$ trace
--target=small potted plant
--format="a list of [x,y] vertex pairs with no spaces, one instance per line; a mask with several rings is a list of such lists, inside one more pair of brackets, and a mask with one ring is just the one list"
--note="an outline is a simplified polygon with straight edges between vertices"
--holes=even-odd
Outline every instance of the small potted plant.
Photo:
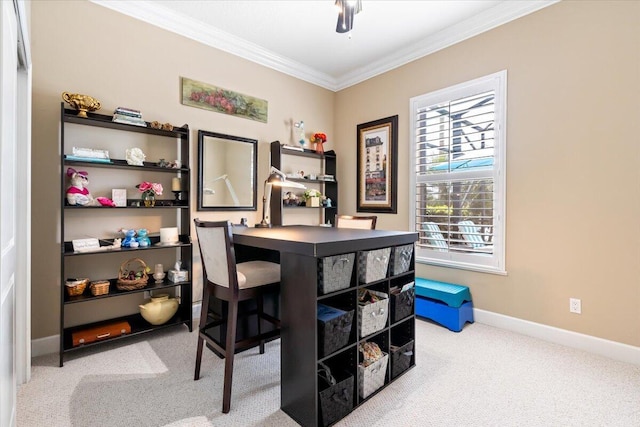
[[320,205],[320,199],[322,195],[318,190],[314,189],[306,189],[303,194],[303,198],[307,207],[319,207]]

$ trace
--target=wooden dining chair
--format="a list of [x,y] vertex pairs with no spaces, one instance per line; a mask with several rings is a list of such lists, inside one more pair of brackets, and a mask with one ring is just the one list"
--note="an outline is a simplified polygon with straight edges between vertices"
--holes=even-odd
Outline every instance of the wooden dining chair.
[[346,228],[369,229],[375,229],[376,226],[377,216],[361,216],[339,215],[335,215],[335,227],[340,228]]
[[[228,413],[230,409],[234,355],[238,351],[258,346],[261,355],[265,350],[265,340],[279,336],[280,332],[280,320],[263,311],[264,295],[278,291],[280,283],[280,264],[264,261],[252,261],[236,263],[231,221],[204,221],[194,219],[203,269],[203,290],[202,305],[199,328],[194,380],[198,380],[200,376],[201,361],[204,342],[217,354],[225,359],[222,413]],[[239,313],[239,302],[255,298],[257,309],[241,313],[243,317],[256,314],[257,320],[257,335],[251,336],[236,342],[236,335]],[[209,310],[209,301],[211,297],[228,302],[227,316],[220,316]],[[226,343],[217,342],[208,330],[217,326],[226,327]],[[275,329],[263,333],[261,325],[263,320],[275,325]]]

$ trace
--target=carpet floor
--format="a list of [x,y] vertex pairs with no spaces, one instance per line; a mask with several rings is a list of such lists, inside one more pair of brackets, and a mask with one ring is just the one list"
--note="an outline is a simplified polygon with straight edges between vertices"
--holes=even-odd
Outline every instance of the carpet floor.
[[[340,427],[349,426],[601,426],[640,427],[640,366],[621,362],[477,323],[468,325],[458,334],[430,322],[416,320],[416,366],[335,425]],[[197,334],[174,328],[76,352],[68,356],[63,369],[57,366],[58,354],[37,357],[32,362],[32,380],[18,388],[17,427],[90,427],[216,427],[233,426],[294,427],[298,424],[280,410],[280,340],[268,343],[264,356],[252,349],[238,355],[235,362],[231,413],[221,414],[223,361],[206,349],[203,354],[201,380],[193,381],[193,374]]]

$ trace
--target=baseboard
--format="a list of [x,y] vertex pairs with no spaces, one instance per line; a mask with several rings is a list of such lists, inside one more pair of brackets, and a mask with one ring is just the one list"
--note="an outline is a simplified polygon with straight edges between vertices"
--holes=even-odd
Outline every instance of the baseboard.
[[[476,322],[529,336],[596,354],[627,363],[640,365],[640,347],[632,346],[587,335],[561,329],[474,308],[474,318]],[[55,335],[48,337],[32,340],[32,357],[58,352],[59,336]],[[201,303],[197,302],[192,305],[192,317],[196,322],[199,318]]]
[[[48,354],[58,353],[59,349],[59,335],[55,335],[47,337],[31,340],[31,356],[36,357]],[[200,311],[201,303],[197,302],[192,305],[192,318],[197,322],[200,316]],[[198,327],[195,324],[194,327]]]
[[566,330],[507,316],[479,309],[474,309],[474,320],[479,323],[537,338],[546,341],[604,356],[619,361],[636,365],[640,365],[640,347],[637,347]]

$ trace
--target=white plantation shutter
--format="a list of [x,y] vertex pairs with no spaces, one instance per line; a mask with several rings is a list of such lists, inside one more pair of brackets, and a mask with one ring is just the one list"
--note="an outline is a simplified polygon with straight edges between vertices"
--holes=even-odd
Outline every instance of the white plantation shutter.
[[413,147],[411,179],[413,191],[411,199],[411,221],[419,235],[416,252],[418,261],[499,273],[504,273],[504,197],[505,193],[504,172],[506,92],[506,71],[411,99]]

